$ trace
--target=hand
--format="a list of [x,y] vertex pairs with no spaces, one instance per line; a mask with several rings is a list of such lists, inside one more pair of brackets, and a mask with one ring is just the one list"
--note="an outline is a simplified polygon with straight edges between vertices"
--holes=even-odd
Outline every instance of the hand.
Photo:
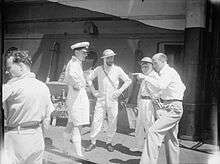
[[137,79],[140,80],[145,78],[145,75],[142,73],[132,73],[133,76],[137,76]]
[[117,99],[121,94],[121,91],[117,90],[115,92],[114,90],[113,96],[112,94],[113,99]]
[[97,90],[93,90],[92,93],[96,98],[99,98],[104,96],[104,94]]
[[80,86],[75,84],[75,85],[72,86],[73,89],[79,91],[80,90]]

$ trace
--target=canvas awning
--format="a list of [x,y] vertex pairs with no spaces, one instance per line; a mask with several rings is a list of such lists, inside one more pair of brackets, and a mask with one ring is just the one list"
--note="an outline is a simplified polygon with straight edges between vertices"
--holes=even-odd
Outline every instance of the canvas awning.
[[83,8],[89,10],[103,13],[121,17],[121,18],[125,18],[139,21],[147,25],[168,29],[184,30],[185,26],[185,0],[47,0],[51,2],[56,2],[64,5]]

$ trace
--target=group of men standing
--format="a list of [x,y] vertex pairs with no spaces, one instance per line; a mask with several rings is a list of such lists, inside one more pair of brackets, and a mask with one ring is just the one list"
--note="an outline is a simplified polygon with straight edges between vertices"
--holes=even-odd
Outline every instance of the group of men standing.
[[[108,151],[113,152],[114,148],[112,143],[117,127],[118,103],[118,99],[125,89],[127,89],[131,83],[131,80],[121,67],[114,65],[114,57],[116,54],[113,50],[109,49],[104,50],[102,57],[104,65],[96,67],[94,70],[90,70],[88,75],[84,76],[82,64],[88,54],[89,42],[80,42],[71,46],[73,53],[71,60],[68,63],[65,72],[65,82],[68,86],[68,93],[66,101],[68,110],[68,124],[63,136],[67,139],[67,133],[71,133],[70,139],[74,147],[77,156],[82,157],[81,136],[81,129],[82,125],[89,124],[90,103],[86,91],[87,86],[96,98],[96,103],[90,135],[91,143],[84,151],[91,151],[96,148],[97,135],[101,132],[104,120],[107,118],[108,127],[106,135],[106,147]],[[156,164],[160,147],[164,139],[168,164],[175,164],[179,163],[179,146],[177,137],[178,129],[178,124],[183,112],[182,103],[185,87],[180,78],[179,74],[167,64],[167,56],[162,53],[157,53],[151,58],[145,57],[140,61],[142,73],[138,73],[132,74],[142,81],[137,100],[138,108],[138,114],[135,134],[137,146],[130,149],[134,151],[138,150],[142,151],[140,164]],[[26,91],[27,86],[34,87],[33,84],[29,86],[29,81],[33,79],[29,64],[23,60],[15,60],[16,56],[15,54],[7,58],[8,71],[13,74],[12,66],[14,65],[14,69],[20,69],[19,65],[27,67],[28,72],[25,71],[18,75],[14,75],[10,81],[3,86],[3,103],[6,104],[5,109],[8,113],[7,118],[7,127],[13,129],[6,132],[5,142],[8,134],[12,135],[15,139],[4,143],[11,146],[11,150],[17,151],[14,156],[21,163],[25,163],[33,153],[28,150],[15,149],[14,145],[25,139],[21,129],[37,131],[38,125],[35,129],[34,124],[27,128],[22,125],[26,122],[30,123],[34,121],[41,123],[46,121],[53,108],[49,99],[50,94],[47,87],[43,84],[35,79],[36,83],[43,86],[37,93],[37,96],[31,96],[33,93]],[[42,155],[38,155],[36,159],[32,158],[33,163],[41,163]],[[93,79],[98,78],[98,89],[93,86]],[[123,85],[119,87],[119,79],[123,80]],[[45,102],[44,106],[42,105],[39,101]],[[20,120],[16,117],[22,114]],[[41,137],[42,140],[41,145],[43,144],[43,134]],[[28,103],[35,102],[33,106]],[[29,139],[36,144],[36,141]],[[26,150],[26,154],[21,154]],[[31,114],[28,112],[33,109]],[[21,81],[23,79],[27,84]]]

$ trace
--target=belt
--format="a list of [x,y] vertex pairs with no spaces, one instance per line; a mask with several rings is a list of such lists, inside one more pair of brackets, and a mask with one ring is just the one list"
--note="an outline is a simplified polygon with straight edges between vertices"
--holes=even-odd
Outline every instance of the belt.
[[151,99],[151,97],[149,96],[142,96],[141,94],[141,99]]
[[41,123],[40,121],[28,121],[30,122],[26,122],[13,126],[8,126],[4,127],[5,131],[18,130],[33,129],[35,129],[39,127]]
[[170,103],[178,101],[181,102],[184,100],[175,99],[163,100],[165,99],[161,99],[159,100],[163,103]]

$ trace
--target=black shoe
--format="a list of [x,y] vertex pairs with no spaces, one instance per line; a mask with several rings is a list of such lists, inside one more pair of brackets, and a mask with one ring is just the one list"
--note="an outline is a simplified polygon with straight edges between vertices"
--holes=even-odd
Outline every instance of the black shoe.
[[113,152],[114,150],[114,148],[111,143],[108,143],[106,146],[106,147],[109,152]]
[[87,152],[91,151],[96,148],[96,145],[95,144],[91,144],[84,150]]

